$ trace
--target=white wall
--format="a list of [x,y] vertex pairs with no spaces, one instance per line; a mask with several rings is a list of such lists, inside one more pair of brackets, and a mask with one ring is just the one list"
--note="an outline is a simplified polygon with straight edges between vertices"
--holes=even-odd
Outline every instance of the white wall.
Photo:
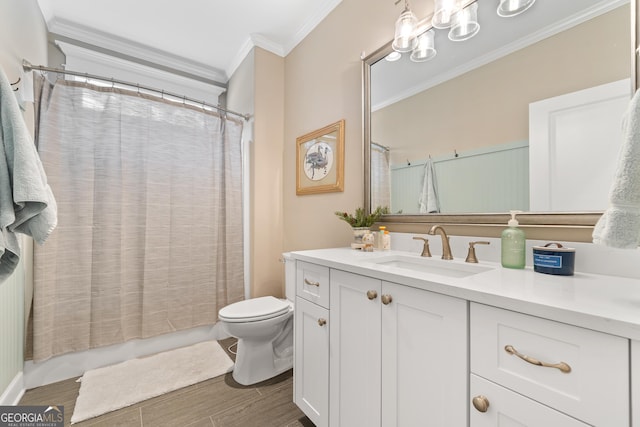
[[[23,356],[25,316],[28,312],[24,307],[25,301],[29,302],[32,289],[32,278],[31,271],[25,271],[22,266],[25,262],[31,266],[31,243],[23,244],[23,260],[13,277],[0,285],[0,404],[9,404],[16,403],[22,388],[21,377],[23,366]],[[26,59],[33,63],[47,63],[47,41],[46,28],[38,7],[36,0],[0,0],[0,66],[11,82],[16,81],[22,74],[22,60]],[[25,116],[28,127],[33,130],[33,107],[29,104]],[[26,291],[27,298],[23,297]]]

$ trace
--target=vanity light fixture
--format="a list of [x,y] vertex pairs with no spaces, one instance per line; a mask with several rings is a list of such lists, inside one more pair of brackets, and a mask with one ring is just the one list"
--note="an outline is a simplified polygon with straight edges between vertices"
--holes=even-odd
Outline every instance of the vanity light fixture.
[[405,0],[405,8],[396,22],[394,40],[392,44],[393,49],[398,52],[410,52],[417,46],[418,42],[415,32],[418,25],[418,20],[414,13],[409,8],[408,0]]
[[392,51],[392,52],[385,56],[385,60],[389,62],[394,62],[400,59],[401,57],[401,53],[396,51]]
[[[480,27],[477,17],[478,5],[478,0],[434,0],[434,12],[433,16],[420,20],[416,16],[410,9],[408,0],[404,0],[404,9],[395,25],[395,33],[392,47],[395,52],[385,57],[389,62],[399,59],[399,53],[411,52],[410,59],[415,62],[421,62],[429,60],[436,56],[436,49],[434,43],[434,29],[444,29],[449,28],[448,38],[453,41],[462,41],[467,40],[478,34]],[[528,9],[534,4],[536,0],[498,0],[497,14],[502,17],[511,17],[522,13]],[[403,0],[396,0],[396,4]]]
[[434,43],[435,31],[433,28],[418,36],[418,43],[417,47],[413,50],[411,54],[410,59],[415,62],[423,62],[433,58],[437,54]]
[[497,9],[497,14],[502,17],[512,17],[518,15],[522,13],[531,7],[535,2],[535,0],[501,0]]
[[451,41],[463,41],[472,37],[478,33],[480,26],[477,20],[477,14],[478,4],[476,2],[457,12],[452,19],[452,25],[448,37]]
[[434,0],[434,14],[431,21],[434,28],[441,29],[445,29],[451,27],[453,18],[454,15],[461,10],[461,5],[460,0]]

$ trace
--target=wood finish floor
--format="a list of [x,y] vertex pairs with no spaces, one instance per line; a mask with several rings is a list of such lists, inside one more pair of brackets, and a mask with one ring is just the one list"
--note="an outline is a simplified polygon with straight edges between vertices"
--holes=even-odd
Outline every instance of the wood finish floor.
[[[274,378],[251,386],[242,386],[233,380],[231,373],[165,394],[139,403],[74,425],[80,427],[93,426],[116,427],[155,427],[159,426],[178,427],[314,427],[313,423],[301,412],[293,402],[293,386],[292,371],[290,370]],[[69,425],[80,386],[74,378],[68,380],[28,390],[20,401],[20,405],[64,405],[65,419],[65,426]],[[233,343],[234,339],[219,341],[225,350]]]

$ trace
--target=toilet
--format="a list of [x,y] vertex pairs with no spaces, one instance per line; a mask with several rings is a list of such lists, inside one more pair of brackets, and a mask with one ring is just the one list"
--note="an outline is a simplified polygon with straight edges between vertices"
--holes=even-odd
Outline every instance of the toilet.
[[288,254],[284,254],[285,272],[285,291],[287,299],[281,299],[270,296],[249,299],[231,304],[219,310],[218,317],[224,332],[238,339],[236,359],[232,375],[235,381],[243,385],[249,385],[266,380],[292,368],[293,364],[293,323],[295,288],[295,262]]

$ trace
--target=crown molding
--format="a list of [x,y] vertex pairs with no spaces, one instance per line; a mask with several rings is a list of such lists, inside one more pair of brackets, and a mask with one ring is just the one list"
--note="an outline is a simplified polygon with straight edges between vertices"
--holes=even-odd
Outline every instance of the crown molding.
[[332,12],[334,8],[338,6],[343,0],[331,0],[320,2],[320,8],[302,24],[291,39],[283,45],[284,56],[288,55],[312,30]]
[[308,19],[304,21],[291,39],[282,44],[277,43],[270,39],[259,34],[252,34],[245,42],[226,70],[226,75],[231,76],[254,47],[259,47],[284,58],[287,55],[337,6],[343,1],[341,0],[330,0],[322,2],[321,7]]
[[47,22],[48,28],[51,33],[114,52],[118,53],[150,63],[159,65],[168,69],[173,69],[224,85],[228,82],[228,77],[224,71],[193,61],[136,42],[112,35],[66,20],[55,17]]

